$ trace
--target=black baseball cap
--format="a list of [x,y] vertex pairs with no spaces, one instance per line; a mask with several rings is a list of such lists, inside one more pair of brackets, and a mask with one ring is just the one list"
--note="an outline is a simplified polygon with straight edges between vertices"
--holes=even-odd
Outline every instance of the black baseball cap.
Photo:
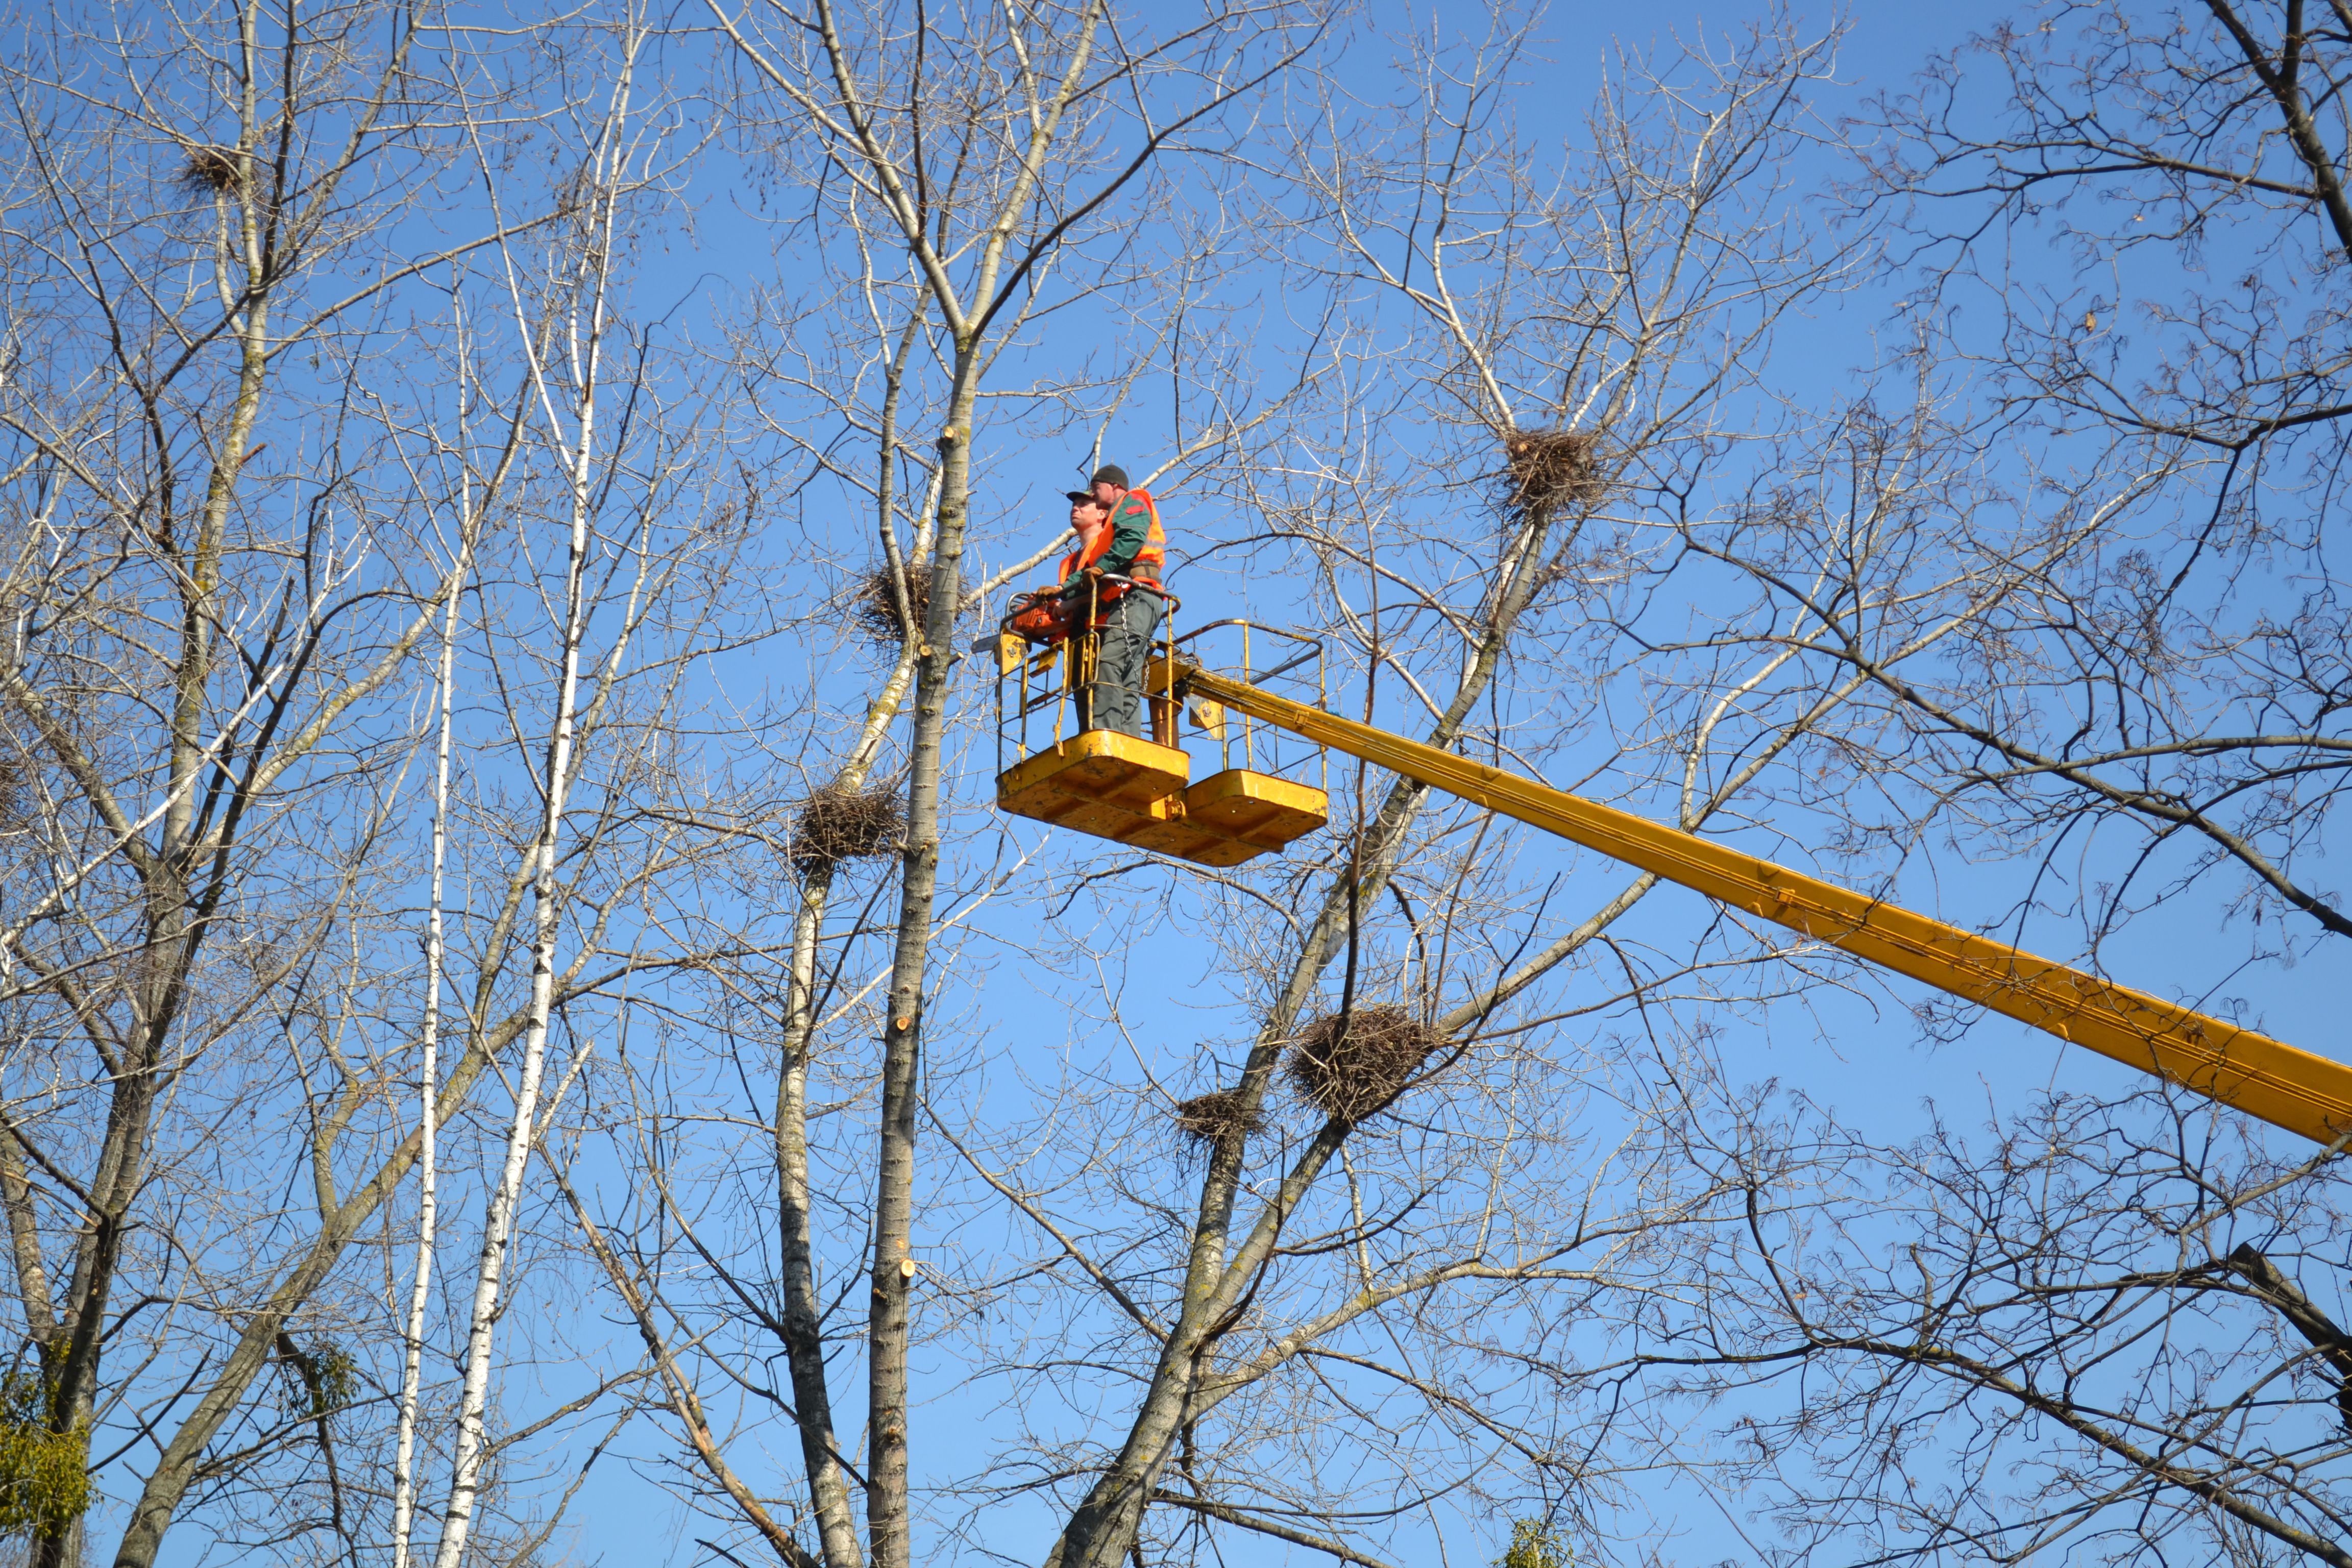
[[1093,498],[1091,489],[1073,489],[1065,492],[1066,498],[1072,502],[1091,501]]

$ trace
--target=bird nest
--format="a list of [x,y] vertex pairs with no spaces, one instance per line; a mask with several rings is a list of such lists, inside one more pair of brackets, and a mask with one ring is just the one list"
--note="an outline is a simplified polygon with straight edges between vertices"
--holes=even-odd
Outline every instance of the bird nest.
[[1349,1121],[1360,1121],[1387,1104],[1405,1085],[1437,1043],[1435,1036],[1411,1009],[1384,1003],[1317,1019],[1298,1034],[1288,1064],[1288,1075],[1308,1100],[1329,1115]]
[[861,790],[833,786],[816,792],[801,806],[793,824],[791,858],[793,865],[805,875],[831,869],[845,860],[888,855],[901,847],[906,827],[905,811],[896,786],[879,785]]
[[1507,467],[1502,478],[1502,501],[1508,510],[1525,515],[1539,514],[1589,502],[1599,495],[1601,486],[1597,464],[1598,440],[1593,435],[1559,429],[1514,431],[1506,440]]
[[1256,1131],[1263,1126],[1263,1114],[1247,1105],[1244,1093],[1238,1087],[1213,1091],[1181,1101],[1175,1106],[1175,1121],[1180,1131],[1200,1144],[1213,1147]]
[[[851,616],[858,630],[877,645],[894,647],[904,643],[906,634],[899,615],[895,575],[887,563],[875,566],[859,578],[851,595]],[[928,565],[911,564],[906,569],[908,606],[918,631],[927,624],[932,571]]]
[[194,145],[187,148],[180,177],[181,181],[189,186],[215,193],[231,190],[243,182],[243,161],[236,148],[219,145]]

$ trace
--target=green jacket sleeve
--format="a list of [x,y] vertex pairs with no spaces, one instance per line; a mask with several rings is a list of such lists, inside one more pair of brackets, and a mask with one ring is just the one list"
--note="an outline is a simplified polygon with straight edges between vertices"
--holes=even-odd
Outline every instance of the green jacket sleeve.
[[1107,574],[1125,575],[1131,574],[1136,557],[1149,540],[1150,513],[1144,505],[1131,495],[1123,500],[1112,521],[1112,543],[1096,563]]

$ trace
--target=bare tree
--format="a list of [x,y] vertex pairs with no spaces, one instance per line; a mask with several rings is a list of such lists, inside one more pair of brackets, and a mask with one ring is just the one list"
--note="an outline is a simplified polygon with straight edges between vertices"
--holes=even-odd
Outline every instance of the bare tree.
[[[501,1162],[486,1211],[467,1331],[463,1385],[451,1466],[450,1493],[436,1557],[437,1568],[458,1568],[464,1558],[483,1479],[494,1331],[505,1307],[506,1275],[528,1165],[589,1049],[584,1042],[543,1112],[541,1105],[562,970],[567,967],[559,950],[568,894],[558,870],[566,850],[573,784],[583,769],[582,742],[598,728],[669,563],[649,547],[657,507],[670,500],[670,476],[656,470],[641,491],[632,538],[601,539],[599,495],[609,498],[605,358],[618,323],[611,289],[623,204],[657,153],[634,124],[635,74],[645,32],[626,26],[618,37],[610,106],[590,142],[581,176],[576,237],[553,273],[550,308],[538,324],[517,310],[529,373],[529,398],[541,416],[565,504],[563,566],[542,766],[537,784],[541,807],[525,858],[532,900],[530,987],[519,1072]],[[601,658],[588,647],[591,620],[601,606],[593,578],[627,584]],[[614,571],[614,558],[633,559],[633,572]]]
[[[627,1217],[577,1212],[591,1248],[638,1324],[698,1478],[717,1507],[790,1562],[905,1563],[915,1516],[907,1462],[919,1050],[941,917],[944,761],[958,710],[951,681],[971,610],[1057,545],[1058,519],[1041,548],[979,582],[970,573],[976,454],[997,426],[1055,431],[1108,416],[1135,382],[1134,368],[1092,366],[1086,350],[1042,354],[1024,340],[1059,314],[1141,313],[1217,241],[1191,232],[1154,172],[1164,149],[1224,137],[1224,110],[1276,74],[1313,33],[1306,14],[1237,12],[1166,34],[1114,27],[1105,7],[853,13],[822,5],[719,18],[740,54],[751,130],[805,180],[824,242],[811,253],[836,290],[824,305],[794,300],[789,333],[748,330],[740,353],[763,389],[788,391],[772,433],[822,495],[845,495],[874,521],[850,547],[847,592],[813,609],[856,619],[884,655],[880,671],[833,732],[785,730],[777,750],[807,780],[786,839],[773,846],[791,922],[781,975],[747,969],[727,980],[728,1032],[773,1080],[773,1101],[751,1110],[769,1128],[767,1194],[721,1160],[715,1178],[663,1130],[685,1110],[648,1085],[627,1154],[648,1176],[646,1205]],[[795,1424],[814,1549],[767,1505],[703,1386],[716,1374]],[[830,923],[835,897],[856,862],[883,853],[898,862],[896,920],[873,921],[879,888],[845,930]],[[856,1103],[878,1095],[878,1127],[813,1139],[812,1085],[830,1081]],[[1245,397],[1198,426],[1166,468],[1196,472],[1255,417]],[[842,1216],[868,1288],[863,1313],[844,1312],[826,1256],[825,1209]],[[866,1437],[862,1463],[840,1421],[839,1349],[863,1340]],[[865,1021],[878,1005],[880,1058],[819,1063],[830,1037]],[[680,1233],[709,1281],[705,1291],[668,1278]],[[843,971],[887,936],[884,973],[855,986]],[[944,921],[951,929],[1001,874],[982,868]],[[749,1376],[750,1357],[781,1357],[789,1392]],[[746,1360],[711,1352],[720,1325]],[[747,1229],[737,1204],[749,1195],[761,1223]],[[913,722],[899,735],[894,721],[911,693]],[[819,548],[839,552],[839,531],[819,531]],[[1158,359],[1148,330],[1138,364]]]
[[[2339,535],[2348,399],[2346,78],[2352,18],[2341,5],[2211,4],[2149,14],[2106,5],[2050,5],[1931,62],[1914,90],[1875,106],[1874,162],[1854,194],[1909,244],[1913,374],[1948,436],[1859,407],[1840,445],[1757,492],[1744,515],[1690,531],[1693,549],[1744,583],[1748,612],[1719,621],[1712,647],[1786,649],[1818,679],[1864,679],[1833,788],[1872,802],[1843,839],[1859,864],[2015,864],[2010,930],[2037,947],[2080,943],[2095,962],[2158,901],[2209,926],[2210,963],[2175,970],[2177,994],[2256,1016],[2290,964],[2328,960],[2347,928],[2326,858],[2348,756]],[[1748,1191],[1753,1224],[1712,1259],[1688,1315],[1661,1310],[1643,1350],[1669,1389],[1744,1412],[1719,1454],[1799,1557],[2009,1561],[2059,1550],[2103,1561],[2343,1562],[2347,1479],[2342,1404],[2346,1272],[2338,1160],[2192,1102],[2153,1094],[2000,1104],[1980,1133],[1942,1115],[1918,1142],[1895,1143],[1811,1115],[1693,1157]],[[1909,542],[1877,566],[1901,612],[1875,613],[1862,544],[1891,536]],[[1972,605],[1951,636],[1912,651],[1912,624]],[[1954,1039],[1971,1019],[1922,1007],[1928,1034]]]
[[[400,6],[306,11],[230,5],[166,17],[102,8],[50,19],[11,52],[6,501],[8,643],[0,676],[16,865],[0,902],[8,1130],[0,1154],[22,1341],[42,1425],[128,1510],[115,1562],[151,1563],[184,1509],[239,1552],[357,1551],[373,1539],[394,1447],[439,1430],[433,1388],[389,1397],[426,1330],[371,1298],[363,1241],[389,1246],[425,1133],[407,1112],[422,1092],[437,1135],[445,1214],[461,1211],[477,1135],[469,1111],[556,1020],[593,1032],[601,999],[736,947],[738,931],[659,907],[730,841],[677,719],[699,661],[724,635],[749,518],[699,453],[695,386],[666,376],[641,333],[612,364],[562,359],[572,312],[627,259],[610,241],[614,210],[666,175],[637,158],[517,176],[507,139],[608,110],[545,64],[601,58],[589,21],[491,42]],[[429,963],[440,1058],[420,1078],[415,1047],[417,946],[445,868],[463,888],[457,931]],[[415,805],[436,641],[457,687],[457,775]],[[542,477],[573,503],[593,484],[587,544],[555,569],[557,615],[544,617]],[[602,1406],[639,1374],[624,1365],[474,1448],[500,1454]],[[532,700],[586,659],[552,797],[526,794],[547,742]],[[548,419],[583,386],[628,408],[593,462]],[[79,1560],[84,1492],[36,1517],[40,1562]],[[580,507],[558,503],[556,537],[580,541]],[[549,813],[568,847],[550,886]],[[517,935],[533,891],[538,942]]]
[[[1702,995],[1782,985],[1765,935],[1648,914],[1654,879],[1616,877],[1564,911],[1514,863],[1546,851],[1413,783],[1355,773],[1346,830],[1317,862],[1234,878],[1199,899],[1254,1027],[1173,1085],[1076,1065],[1034,1121],[992,1128],[940,1108],[978,1176],[1033,1225],[1042,1250],[997,1268],[1009,1318],[987,1364],[1024,1417],[975,1509],[1047,1493],[1066,1521],[1046,1561],[1065,1568],[1191,1550],[1236,1529],[1366,1564],[1396,1560],[1382,1536],[1532,1498],[1561,1524],[1603,1533],[1613,1478],[1656,1463],[1638,1444],[1619,1452],[1607,1406],[1555,1402],[1555,1365],[1674,1280],[1686,1245],[1740,1218],[1729,1186],[1684,1160],[1662,1131],[1699,1112],[1738,1122],[1744,1113],[1656,1024]],[[1788,195],[1827,44],[1767,30],[1723,50],[1622,58],[1562,173],[1528,145],[1509,110],[1528,34],[1503,26],[1414,53],[1398,104],[1329,102],[1285,165],[1301,175],[1281,212],[1299,269],[1370,309],[1332,327],[1360,361],[1261,464],[1253,573],[1346,652],[1366,711],[1433,742],[1538,768],[1584,724],[1616,742],[1602,789],[1701,831],[1739,828],[1748,798],[1790,766],[1868,682],[1782,680],[1790,657],[1769,647],[1697,668],[1613,713],[1611,666],[1577,678],[1580,627],[1627,615],[1654,585],[1694,495],[1783,416],[1759,387],[1788,316],[1847,277],[1852,256],[1817,239]],[[1130,886],[1097,869],[1057,892],[1137,943]],[[1631,1061],[1560,1026],[1623,1008],[1662,1037]],[[1103,1033],[1129,1026],[1112,994]]]
[[[389,216],[380,171],[432,166],[404,94],[414,34],[383,48],[352,49],[374,19],[354,11],[283,27],[252,6],[137,44],[65,32],[14,58],[12,281],[10,647],[3,683],[40,880],[13,880],[5,959],[19,1079],[7,1152],[18,1294],[58,1432],[85,1432],[126,1415],[100,1365],[108,1342],[174,1299],[170,1247],[131,1261],[141,1215],[187,1158],[186,1136],[244,1099],[200,1089],[238,1035],[303,1016],[305,978],[335,973],[331,942],[351,912],[350,871],[378,829],[399,751],[338,745],[398,678],[454,579],[405,562],[382,583],[334,457],[287,427],[276,471],[262,466],[280,374],[296,353],[334,353],[382,290],[437,258],[378,267],[367,257],[334,294],[309,287]],[[317,1230],[233,1316],[219,1364],[197,1368],[194,1413],[151,1412],[132,1425],[175,1424],[125,1558],[146,1561],[211,1436],[242,1399],[289,1322],[404,1168],[400,1154],[345,1195],[331,1175],[341,1133],[367,1101],[372,1064],[310,1100],[321,1204]],[[310,816],[321,746],[351,757],[356,831],[306,875],[251,881],[272,840]],[[89,93],[80,73],[108,55],[148,86],[143,100]],[[115,1297],[127,1263],[148,1278],[131,1303]],[[61,1531],[43,1550],[61,1562],[79,1548]],[[178,1134],[158,1118],[195,1114]]]
[[[1378,1568],[1427,1531],[1611,1552],[1671,1466],[1777,1523],[1790,1554],[2342,1557],[2347,1322],[2336,1169],[2161,1096],[2079,1102],[1897,1146],[1740,1085],[1716,1045],[1727,1018],[1780,1028],[1846,992],[1914,1009],[1839,957],[1527,837],[1405,781],[1339,768],[1336,834],[1225,875],[959,816],[956,778],[981,770],[987,693],[959,644],[1059,529],[994,503],[1022,439],[1085,451],[1171,387],[1161,489],[1190,490],[1180,555],[1329,649],[1331,696],[1372,720],[1901,895],[1958,862],[2011,861],[2014,935],[2100,952],[2153,901],[2194,894],[2250,933],[2244,972],[2326,952],[2345,931],[2322,859],[2347,746],[2334,521],[2346,412],[2343,8],[2060,6],[1936,64],[1916,94],[1880,104],[1856,231],[1824,234],[1799,195],[1843,133],[1811,115],[1830,45],[1785,26],[1615,63],[1578,138],[1555,150],[1514,121],[1536,32],[1511,16],[1402,41],[1393,98],[1311,70],[1327,15],[1291,5],[1138,19],[1105,6],[845,8],[811,0],[658,36],[625,6],[492,35],[402,9],[76,13],[15,48],[3,224],[0,837],[26,868],[0,889],[0,1181],[23,1351],[0,1389],[8,1441],[129,1508],[117,1563],[147,1565],[184,1516],[238,1554],[407,1560],[533,1561],[613,1435],[650,1408],[719,1554],[892,1568],[1024,1517],[1057,1568],[1221,1552],[1240,1533]],[[654,325],[637,274],[702,149],[670,72],[700,34],[744,168],[787,182],[775,279]],[[1911,351],[1828,406],[1782,394],[1775,349],[1885,231],[1916,241]],[[925,1342],[997,1414],[978,1467],[927,1483],[913,1465]],[[1073,1031],[1067,1060],[992,1047],[982,943],[1003,945]],[[42,1563],[75,1561],[89,1492],[0,1480]],[[803,656],[806,677],[745,700],[732,653]],[[584,1267],[623,1310],[618,1341],[565,1300]],[[1190,987],[1148,958],[1186,931],[1214,951]],[[796,1478],[777,1486],[767,1440],[789,1423]],[[1916,1004],[1932,1038],[1973,1020]]]
[[[2341,284],[2352,261],[2342,85],[2352,47],[2342,8],[2216,4],[2169,10],[2160,24],[2105,5],[2053,6],[2035,30],[2004,28],[1932,64],[1915,94],[1883,103],[1874,200],[1903,203],[1930,300],[1998,305],[1996,331],[1923,310],[1920,349],[1942,363],[1981,367],[1981,384],[2044,451],[2085,473],[2105,469],[2123,504],[2103,525],[2101,544],[1990,619],[1980,643],[1999,706],[1969,701],[1942,682],[1885,683],[1935,748],[1935,763],[1972,809],[2041,837],[2064,825],[2108,823],[2152,846],[2191,845],[2232,889],[2220,897],[2293,912],[2301,930],[2352,935],[2330,889],[2299,868],[2320,851],[2347,762],[2340,731],[2343,638],[2325,551],[2352,421],[2352,322]],[[2096,920],[2121,921],[2175,861],[2161,852],[2115,885]],[[1998,237],[2053,242],[2059,260],[2037,270],[1999,258]],[[2310,587],[2279,599],[2239,591],[2249,570],[2278,571]]]
[[[781,42],[762,47],[728,22],[738,47],[795,111],[823,166],[843,184],[850,207],[903,258],[949,340],[935,531],[930,542],[927,619],[917,659],[897,939],[887,992],[867,1342],[866,1554],[877,1568],[901,1568],[909,1559],[907,1440],[912,1212],[919,1045],[939,867],[940,778],[982,378],[1062,254],[1126,194],[1163,146],[1205,124],[1296,57],[1289,13],[1232,14],[1129,40],[1114,28],[1100,0],[1021,14],[975,6],[961,12],[851,16],[817,0],[803,18],[780,9]],[[1112,102],[1136,94],[1133,150],[1108,145]]]
[[1783,1558],[2004,1560],[2058,1551],[2116,1561],[2153,1561],[2189,1550],[2228,1563],[2343,1562],[2347,1474],[2341,1186],[2324,1151],[2284,1160],[2211,1128],[2210,1114],[2144,1095],[2121,1102],[2084,1097],[2056,1101],[1975,1138],[1941,1122],[1917,1142],[1892,1148],[1803,1115],[1746,1146],[1719,1145],[1702,1154],[1725,1180],[1745,1186],[1748,1225],[1720,1232],[1703,1321],[1660,1310],[1640,1355],[1596,1377],[1648,1376],[1669,1404],[1741,1408],[1718,1478],[1780,1528]]

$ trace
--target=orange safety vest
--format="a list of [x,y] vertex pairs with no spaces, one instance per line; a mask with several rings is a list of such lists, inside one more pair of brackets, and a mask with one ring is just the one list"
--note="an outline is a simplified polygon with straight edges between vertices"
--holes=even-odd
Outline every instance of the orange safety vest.
[[[1166,554],[1164,531],[1154,500],[1148,491],[1133,489],[1088,544],[1063,558],[1057,581],[1066,584],[1072,576],[1098,561],[1108,550],[1115,534],[1117,516],[1129,504],[1139,500],[1149,517],[1146,542],[1135,556],[1129,576],[1159,587]],[[1115,599],[1126,591],[1113,584],[1104,590],[1105,603]]]

